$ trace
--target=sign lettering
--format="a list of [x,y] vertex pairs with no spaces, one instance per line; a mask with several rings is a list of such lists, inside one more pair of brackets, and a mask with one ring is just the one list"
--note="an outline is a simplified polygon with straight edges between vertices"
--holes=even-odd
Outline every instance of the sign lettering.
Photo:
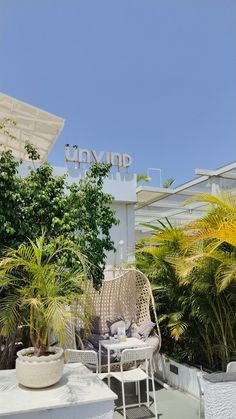
[[91,164],[92,162],[101,163],[107,163],[111,164],[116,167],[121,168],[128,168],[132,163],[132,159],[130,155],[125,153],[109,152],[104,151],[96,152],[95,150],[81,149],[76,145],[71,146],[67,143],[65,146],[65,162],[75,162],[81,164]]

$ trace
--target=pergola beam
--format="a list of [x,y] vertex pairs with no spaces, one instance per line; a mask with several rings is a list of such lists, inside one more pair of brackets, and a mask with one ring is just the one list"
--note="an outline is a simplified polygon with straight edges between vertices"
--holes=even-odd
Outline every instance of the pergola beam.
[[218,173],[217,175],[217,171],[208,170],[202,169],[196,169],[195,172],[198,175],[206,175],[210,177],[217,177],[229,179],[236,180],[236,173],[230,173],[230,171],[222,172],[224,173]]
[[[137,195],[138,203],[136,207],[136,229],[147,233],[149,232],[148,228],[141,226],[141,223],[158,225],[158,221],[164,222],[167,217],[174,226],[179,223],[190,222],[204,215],[204,209],[208,209],[208,204],[204,202],[193,202],[185,206],[182,206],[186,200],[200,193],[205,193],[212,194],[217,193],[219,187],[224,187],[229,188],[234,191],[236,190],[236,161],[230,164],[215,170],[196,169],[196,173],[199,177],[184,184],[176,188],[163,190],[163,188],[145,187],[139,187],[137,190]],[[145,190],[149,199],[145,199]],[[227,182],[227,179],[233,182]],[[178,199],[174,199],[177,195]]]

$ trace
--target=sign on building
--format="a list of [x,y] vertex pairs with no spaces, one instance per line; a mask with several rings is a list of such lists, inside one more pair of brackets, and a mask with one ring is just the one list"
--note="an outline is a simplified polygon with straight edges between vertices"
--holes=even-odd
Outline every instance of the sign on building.
[[97,152],[94,150],[83,149],[78,147],[77,145],[70,146],[69,144],[65,144],[65,162],[72,162],[80,164],[90,164],[94,162],[99,163],[108,163],[118,168],[124,168],[128,169],[128,168],[132,163],[132,159],[130,155],[125,153],[111,152],[103,151]]

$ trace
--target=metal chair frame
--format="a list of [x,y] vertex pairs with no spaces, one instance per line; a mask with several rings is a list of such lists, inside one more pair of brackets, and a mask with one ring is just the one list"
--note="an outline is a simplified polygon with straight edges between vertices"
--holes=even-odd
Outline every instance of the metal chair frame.
[[[154,405],[155,411],[155,418],[158,419],[157,412],[155,386],[153,364],[153,347],[146,347],[144,348],[128,349],[124,349],[121,355],[120,368],[120,372],[114,372],[110,375],[121,382],[122,391],[123,413],[124,419],[126,419],[126,407],[141,406],[140,391],[140,381],[146,380],[147,400],[146,404],[148,408],[150,405],[149,382],[150,378],[152,382],[153,394]],[[125,401],[125,388],[124,383],[132,382],[136,383],[136,387],[138,395],[138,404],[134,404],[126,406]],[[126,364],[128,362],[136,362],[139,361],[144,361],[144,371],[141,367],[135,368],[124,372],[123,364]]]

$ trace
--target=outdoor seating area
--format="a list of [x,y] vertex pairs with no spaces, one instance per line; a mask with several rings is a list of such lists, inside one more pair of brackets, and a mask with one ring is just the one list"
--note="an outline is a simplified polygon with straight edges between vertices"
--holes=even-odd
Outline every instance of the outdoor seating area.
[[[142,273],[134,269],[124,269],[112,271],[112,278],[104,280],[100,292],[96,291],[90,283],[87,291],[91,297],[92,311],[92,334],[86,338],[84,350],[70,349],[65,349],[65,360],[69,363],[81,362],[91,368],[100,380],[106,379],[109,389],[111,385],[111,380],[116,380],[120,382],[122,392],[123,408],[123,415],[126,419],[126,403],[125,388],[129,382],[135,383],[138,400],[137,406],[141,408],[140,383],[144,380],[146,384],[146,406],[150,406],[149,393],[149,379],[154,387],[153,354],[159,351],[161,339],[153,298],[149,281]],[[155,418],[158,418],[157,405],[154,391],[154,402]],[[156,324],[151,321],[151,312],[153,314]],[[102,362],[102,353],[106,363]]]
[[[154,352],[158,352],[161,346],[161,337],[159,325],[157,318],[155,306],[150,284],[146,276],[141,272],[135,269],[124,269],[120,270],[113,269],[111,278],[104,280],[99,291],[95,290],[91,283],[88,284],[87,293],[89,294],[92,308],[92,317],[91,332],[84,342],[84,348],[97,351],[99,355],[99,368],[103,364],[113,364],[113,369],[117,356],[115,346],[117,342],[118,333],[118,329],[124,328],[124,333],[126,337],[136,339],[136,346],[143,346],[144,342],[147,346],[152,346]],[[110,342],[106,347],[108,337],[113,338]],[[110,347],[113,343],[114,347]],[[154,321],[151,320],[151,315]]]
[[[74,417],[87,418],[95,418],[118,419],[123,417],[122,398],[120,383],[112,379],[111,384],[111,390],[103,383],[80,364],[68,364],[65,368],[64,376],[59,383],[50,388],[42,390],[32,390],[17,386],[14,370],[1,372],[0,396],[1,406],[0,417],[15,419],[66,418]],[[198,400],[174,389],[165,389],[155,383],[155,390],[157,402],[157,415],[158,419],[176,419],[177,414],[183,419],[199,419],[199,404]],[[135,394],[135,385],[132,383],[126,383],[125,393],[127,406],[126,411],[127,419],[141,419],[145,418],[150,419],[155,417],[155,411],[153,401],[153,388],[150,384],[150,407],[145,406],[146,398],[146,387],[141,382],[140,389],[141,407],[136,406],[128,407],[128,405],[138,404],[138,398]]]
[[[18,419],[58,418],[67,416],[73,418],[76,413],[81,419],[140,418],[156,418],[176,419],[176,408],[180,419],[221,419],[222,410],[225,418],[233,419],[235,410],[235,361],[226,362],[226,354],[213,353],[216,359],[225,362],[226,373],[197,373],[199,388],[193,392],[189,391],[188,380],[190,376],[182,373],[180,366],[171,360],[165,364],[163,360],[165,355],[160,353],[167,345],[168,331],[170,327],[172,332],[179,334],[178,322],[171,320],[172,314],[164,317],[164,328],[162,310],[168,307],[169,294],[163,294],[164,284],[160,286],[171,272],[171,282],[175,277],[175,272],[169,264],[168,254],[174,254],[170,247],[171,240],[176,241],[178,229],[170,224],[161,227],[149,226],[154,233],[154,239],[149,237],[136,254],[136,266],[129,267],[121,266],[106,270],[102,274],[99,270],[92,272],[76,242],[76,237],[69,241],[61,236],[50,238],[43,232],[35,241],[31,240],[3,254],[0,263],[0,279],[3,298],[0,303],[1,343],[1,362],[4,367],[1,375],[0,399],[1,403],[0,416]],[[158,271],[154,281],[150,279],[156,262],[154,258],[163,251],[167,258],[157,263],[167,262],[158,286]],[[76,259],[76,269],[64,268],[62,262],[66,264],[65,256]],[[172,282],[171,309],[179,301],[174,299],[177,285]],[[17,401],[14,405],[9,402],[12,397]],[[234,241],[227,235],[230,244],[234,246]],[[162,321],[162,334],[158,318]],[[182,262],[187,266],[189,258]],[[184,374],[188,378],[184,384]]]
[[[65,365],[60,379],[54,384],[45,389],[29,387],[37,387],[35,380],[28,384],[21,378],[23,386],[17,384],[21,371],[18,364],[17,370],[6,370],[1,373],[0,399],[1,403],[0,417],[8,416],[13,419],[47,417],[49,411],[52,418],[71,417],[76,413],[81,418],[103,418],[134,417],[138,418],[149,417],[159,418],[163,414],[160,410],[159,398],[160,386],[156,384],[154,377],[154,363],[153,354],[157,355],[160,348],[161,338],[159,325],[157,319],[153,297],[149,281],[142,273],[133,269],[115,270],[112,274],[112,278],[104,280],[100,292],[96,291],[89,282],[86,295],[90,295],[93,317],[92,326],[100,330],[98,351],[91,349],[65,349],[64,354]],[[187,399],[189,405],[190,417],[194,419],[198,403]],[[102,349],[107,352],[107,364],[102,364]],[[171,418],[171,408],[164,406],[166,418]],[[81,318],[82,305],[77,308],[78,318]],[[8,401],[13,398],[19,401],[13,405]],[[74,334],[78,333],[78,322],[73,329]],[[114,363],[111,355],[112,350],[116,355]],[[166,393],[173,390],[164,390],[163,397],[166,398]],[[75,336],[69,343],[76,344]],[[89,336],[84,344],[89,344]],[[156,322],[151,322],[151,316]],[[49,369],[47,374],[53,374]]]
[[[15,374],[20,374],[14,370],[3,371],[1,375],[0,400],[1,402],[0,417],[5,415],[13,419],[47,417],[49,411],[52,418],[71,417],[76,413],[81,418],[112,418],[115,407],[114,418],[123,417],[127,419],[133,415],[137,418],[152,417],[159,418],[163,414],[159,409],[158,395],[160,387],[156,390],[156,384],[154,378],[154,371],[153,354],[159,351],[161,339],[159,325],[151,322],[150,315],[155,309],[149,281],[142,273],[133,269],[114,271],[114,278],[103,281],[100,294],[92,288],[90,292],[96,305],[93,310],[96,326],[100,324],[102,333],[108,332],[105,340],[99,339],[99,351],[88,349],[81,350],[75,349],[65,349],[64,356],[66,364],[61,378],[58,383],[45,389],[32,389],[22,386],[18,386]],[[132,331],[130,318],[136,319],[135,327],[133,331],[135,337],[126,337],[128,327]],[[103,365],[102,373],[101,352],[102,348],[108,352],[107,365]],[[116,362],[112,365],[110,354],[111,350],[117,353]],[[139,334],[138,330],[145,330],[145,324],[150,328],[145,335]],[[9,402],[10,398],[15,398],[19,401],[13,405]],[[124,336],[117,335],[118,329],[123,329]],[[168,408],[164,417],[172,418]],[[190,418],[195,418],[194,411],[194,402],[193,407]],[[156,325],[153,336],[148,336]],[[113,318],[117,320],[108,322],[106,318]],[[127,294],[128,283],[130,294]],[[86,393],[83,391],[86,384]],[[113,334],[109,336],[111,329]],[[158,320],[155,313],[154,318]],[[144,381],[146,387],[142,386]],[[143,325],[142,329],[138,328]]]
[[236,161],[235,157],[236,113],[236,1],[78,0],[6,0],[1,2],[0,47],[1,54],[0,129],[0,419],[236,419]]

